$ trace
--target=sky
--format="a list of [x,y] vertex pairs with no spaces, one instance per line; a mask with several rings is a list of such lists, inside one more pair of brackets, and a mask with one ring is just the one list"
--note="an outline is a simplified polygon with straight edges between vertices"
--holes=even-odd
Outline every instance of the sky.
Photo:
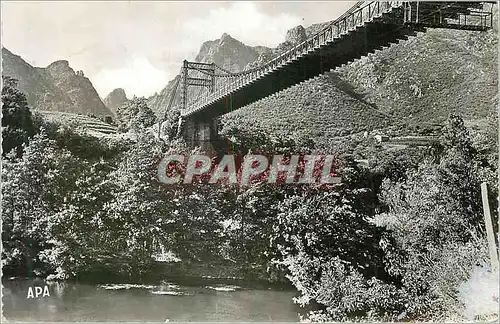
[[174,2],[152,1],[1,1],[1,44],[33,66],[44,67],[57,60],[68,60],[70,65],[75,71],[82,70],[103,98],[115,88],[123,88],[130,99],[134,95],[147,97],[159,91],[178,74],[183,60],[193,60],[203,42],[220,38],[222,34],[226,33],[250,46],[261,45],[273,47],[284,41],[287,30],[300,24],[306,27],[312,24],[332,20],[353,5],[356,1],[235,1],[231,2],[213,1],[180,1]]

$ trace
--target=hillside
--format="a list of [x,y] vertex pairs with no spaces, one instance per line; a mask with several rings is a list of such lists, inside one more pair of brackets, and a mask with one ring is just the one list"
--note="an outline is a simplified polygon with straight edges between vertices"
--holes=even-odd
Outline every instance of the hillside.
[[498,103],[497,31],[478,32],[438,29],[429,29],[428,31],[339,68],[222,117],[223,131],[236,126],[246,130],[261,128],[275,134],[299,136],[311,136],[318,142],[327,143],[334,137],[365,130],[378,129],[391,126],[390,134],[401,135],[413,134],[416,126],[423,124],[441,124],[451,112],[459,113],[470,123],[474,121],[486,121],[494,117]]
[[335,71],[342,80],[352,85],[356,91],[368,102],[378,107],[382,111],[397,118],[408,119],[415,123],[431,120],[442,121],[452,112],[459,113],[469,120],[485,118],[494,113],[498,104],[497,31],[480,32],[440,29],[429,29],[425,33],[356,61]]
[[308,138],[321,139],[321,142],[327,142],[336,137],[387,126],[393,122],[392,118],[384,114],[369,104],[353,96],[339,86],[340,80],[336,79],[334,75],[329,74],[320,76],[287,89],[281,92],[225,115],[221,117],[224,131],[231,128],[239,128],[248,131],[259,129],[282,136],[291,136],[295,138]]
[[19,89],[26,95],[29,106],[38,110],[45,110],[84,114],[93,114],[97,116],[112,116],[111,111],[104,105],[95,89],[89,79],[85,77],[81,71],[76,72],[69,66],[69,62],[64,60],[57,61],[44,68],[34,67],[27,63],[19,56],[12,53],[4,47],[2,47],[2,74],[16,78],[19,82]]

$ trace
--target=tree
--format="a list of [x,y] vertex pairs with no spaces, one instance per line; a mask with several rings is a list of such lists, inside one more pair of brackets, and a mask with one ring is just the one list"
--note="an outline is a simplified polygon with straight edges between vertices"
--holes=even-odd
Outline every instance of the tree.
[[172,107],[169,111],[165,112],[165,119],[161,125],[162,128],[161,131],[162,136],[166,137],[167,140],[173,140],[177,135],[179,123],[180,113],[179,109]]
[[[389,231],[381,243],[386,253],[386,262],[389,273],[400,279],[408,301],[407,316],[419,316],[444,310],[449,306],[443,304],[436,292],[441,288],[435,282],[440,280],[438,274],[431,270],[446,254],[450,247],[463,246],[473,241],[476,234],[481,232],[482,214],[480,188],[482,170],[477,162],[478,158],[462,119],[452,114],[449,119],[440,141],[441,145],[434,156],[429,156],[415,169],[408,170],[405,178],[395,181],[386,179],[382,185],[382,200],[388,206],[388,211],[375,216],[374,222]],[[444,277],[444,269],[440,276]]]
[[128,101],[117,110],[117,119],[118,125],[120,130],[124,131],[131,130],[137,132],[153,125],[156,121],[156,117],[152,110],[147,106],[147,100],[143,97],[134,97],[132,100]]
[[5,156],[13,149],[17,150],[15,155],[20,156],[22,149],[22,144],[27,142],[30,137],[35,133],[32,117],[25,95],[17,89],[17,80],[7,76],[2,76],[3,81],[2,96],[2,134],[3,138],[2,147],[3,151],[2,155]]
[[108,180],[112,185],[110,189],[111,199],[103,205],[104,218],[112,221],[114,232],[113,236],[115,243],[119,246],[117,250],[123,261],[126,260],[128,264],[128,275],[142,276],[151,270],[153,252],[168,239],[168,234],[165,230],[169,225],[169,221],[164,216],[170,214],[169,202],[162,196],[161,184],[157,178],[157,168],[162,155],[160,143],[151,135],[146,133],[138,136],[137,142],[133,144],[129,151],[125,152],[116,169],[108,175]]
[[71,155],[68,151],[56,149],[55,142],[49,139],[43,129],[41,133],[34,136],[29,145],[24,144],[24,150],[21,158],[4,161],[4,165],[2,169],[2,207],[4,256],[7,260],[8,271],[18,271],[22,269],[25,275],[33,275],[24,272],[28,269],[36,274],[41,274],[41,263],[38,253],[47,247],[49,239],[47,235],[47,229],[51,215],[59,210],[63,204],[67,193],[74,185],[75,181],[74,175],[78,173],[78,167]]

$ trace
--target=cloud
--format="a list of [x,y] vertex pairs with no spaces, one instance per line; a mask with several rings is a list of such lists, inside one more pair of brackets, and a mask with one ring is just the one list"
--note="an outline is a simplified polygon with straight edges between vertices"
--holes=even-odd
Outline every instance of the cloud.
[[284,13],[273,15],[267,14],[259,11],[257,5],[252,2],[240,1],[242,2],[234,2],[228,7],[221,7],[210,10],[207,16],[188,20],[182,25],[183,29],[189,37],[189,43],[195,41],[201,43],[205,41],[219,38],[225,32],[246,44],[254,46],[259,45],[274,47],[284,40],[287,30],[297,25],[301,24],[301,19],[297,16]]
[[157,91],[159,92],[167,83],[169,79],[166,72],[156,68],[151,64],[147,58],[134,56],[128,61],[126,66],[116,69],[104,69],[91,78],[96,89],[101,96],[105,96],[110,92],[116,88],[123,88],[129,97],[133,95],[149,97]]
[[[114,89],[120,87],[125,89],[127,95],[149,96],[162,89],[174,75],[180,67],[183,58],[193,59],[202,43],[208,40],[217,39],[225,32],[248,45],[261,45],[273,47],[283,41],[287,30],[299,24],[301,19],[292,15],[281,13],[273,15],[260,12],[255,4],[251,2],[235,2],[225,6],[219,6],[208,11],[208,15],[189,19],[180,24],[178,33],[184,36],[178,40],[175,47],[168,54],[175,57],[162,58],[165,60],[161,70],[158,65],[153,66],[151,62],[146,58],[137,54],[123,67],[112,69],[106,68],[90,78],[101,96],[105,96]],[[131,30],[128,35],[136,35]]]

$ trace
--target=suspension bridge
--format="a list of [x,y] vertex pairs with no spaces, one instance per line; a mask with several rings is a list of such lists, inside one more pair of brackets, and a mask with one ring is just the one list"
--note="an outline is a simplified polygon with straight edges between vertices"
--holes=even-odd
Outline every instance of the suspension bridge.
[[[259,67],[239,72],[232,72],[212,63],[190,62],[185,60],[172,90],[166,111],[168,114],[177,95],[180,95],[180,113],[178,135],[184,137],[189,144],[198,145],[209,142],[217,135],[215,121],[217,117],[240,108],[292,86],[322,74],[340,66],[401,41],[424,31],[428,28],[440,28],[483,31],[493,27],[493,2],[462,2],[360,1],[324,28],[304,41]],[[200,88],[197,98],[189,98],[191,86]]]

